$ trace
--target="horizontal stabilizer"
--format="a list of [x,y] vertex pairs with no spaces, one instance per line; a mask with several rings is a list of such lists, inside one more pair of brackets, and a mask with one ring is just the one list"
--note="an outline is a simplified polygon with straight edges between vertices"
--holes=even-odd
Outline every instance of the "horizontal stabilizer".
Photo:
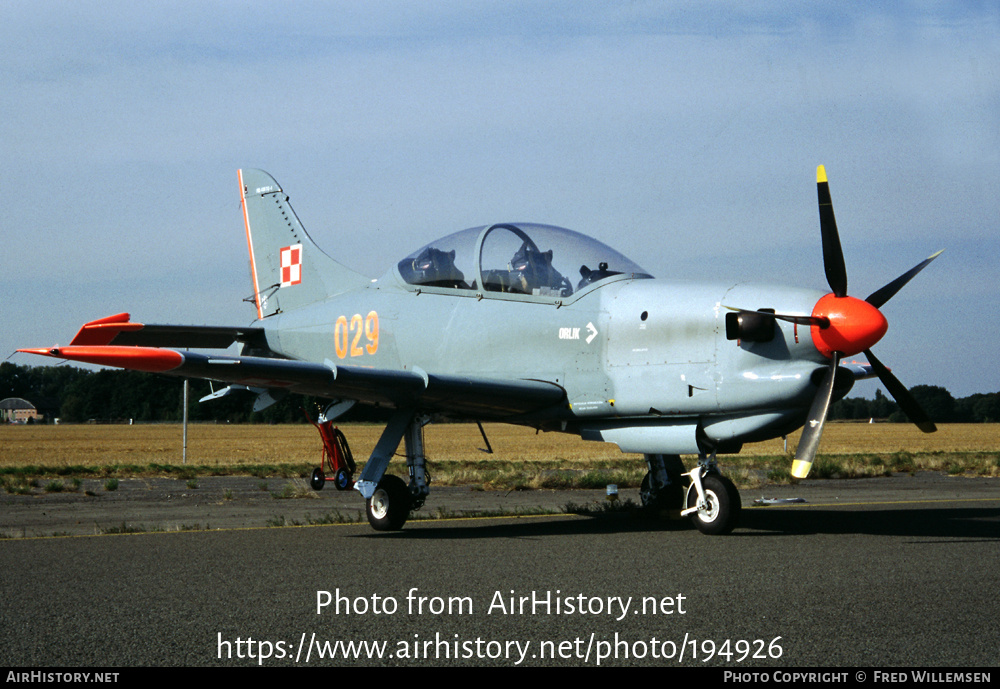
[[126,346],[213,349],[225,349],[238,342],[261,348],[266,346],[263,329],[250,327],[171,325],[153,325],[131,322],[129,313],[121,313],[86,323],[72,340],[71,346]]

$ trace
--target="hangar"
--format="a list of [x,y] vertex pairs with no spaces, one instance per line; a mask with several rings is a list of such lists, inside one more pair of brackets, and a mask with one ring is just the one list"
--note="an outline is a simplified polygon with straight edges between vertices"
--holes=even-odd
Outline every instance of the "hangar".
[[10,397],[0,401],[0,418],[2,418],[4,423],[27,423],[30,421],[40,420],[41,418],[35,406],[30,402],[22,398]]

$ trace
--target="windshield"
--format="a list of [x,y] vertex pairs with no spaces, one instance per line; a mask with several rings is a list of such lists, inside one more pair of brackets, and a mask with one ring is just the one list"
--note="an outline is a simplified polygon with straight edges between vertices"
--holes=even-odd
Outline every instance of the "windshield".
[[564,298],[609,277],[620,275],[636,278],[651,278],[649,274],[634,262],[597,240],[567,229],[545,225],[518,223],[470,228],[439,239],[415,251],[397,264],[400,275],[408,284],[455,289],[530,295],[554,298]]

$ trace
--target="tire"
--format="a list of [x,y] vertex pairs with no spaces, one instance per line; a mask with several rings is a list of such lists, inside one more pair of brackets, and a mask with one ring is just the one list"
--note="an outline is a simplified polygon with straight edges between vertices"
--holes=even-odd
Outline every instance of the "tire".
[[351,487],[352,477],[350,473],[345,469],[339,469],[334,476],[334,485],[337,490],[342,491],[349,489]]
[[317,467],[312,473],[310,484],[313,489],[317,491],[322,490],[325,485],[325,477],[323,471]]
[[[706,511],[701,511],[691,514],[691,519],[697,529],[705,534],[712,535],[721,535],[730,533],[738,524],[742,507],[739,493],[734,484],[728,479],[716,474],[708,474],[702,478],[702,483],[709,505]],[[696,506],[698,498],[697,491],[692,484],[688,492],[687,502],[688,508]]]
[[366,501],[366,512],[370,525],[377,531],[392,531],[401,529],[408,517],[410,509],[410,496],[406,484],[398,477],[391,475],[385,475],[379,483],[371,498]]
[[642,507],[649,515],[656,515],[663,511],[671,511],[679,513],[683,507],[684,501],[684,492],[679,477],[670,476],[671,484],[660,489],[659,493],[654,496],[651,486],[652,478],[650,472],[647,472],[642,481],[640,489],[640,498]]

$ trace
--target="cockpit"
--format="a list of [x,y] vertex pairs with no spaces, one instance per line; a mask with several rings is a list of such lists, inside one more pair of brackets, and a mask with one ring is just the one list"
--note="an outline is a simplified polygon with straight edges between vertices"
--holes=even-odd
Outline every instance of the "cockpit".
[[471,228],[449,235],[418,249],[397,264],[399,275],[407,283],[415,286],[467,291],[487,295],[526,295],[552,300],[566,299],[610,278],[649,278],[653,277],[631,260],[600,242],[577,232],[549,225],[518,223]]

